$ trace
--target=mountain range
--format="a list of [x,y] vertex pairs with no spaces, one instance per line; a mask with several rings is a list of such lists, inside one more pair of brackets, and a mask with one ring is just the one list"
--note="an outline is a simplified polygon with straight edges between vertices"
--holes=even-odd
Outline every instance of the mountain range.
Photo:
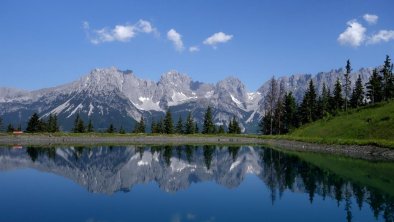
[[[164,115],[165,111],[171,109],[175,122],[180,115],[184,120],[188,112],[192,112],[194,120],[200,123],[203,121],[203,115],[209,105],[213,108],[214,123],[218,125],[228,125],[230,119],[234,116],[239,120],[244,133],[256,133],[258,123],[264,113],[264,98],[268,89],[268,80],[256,92],[248,92],[245,85],[235,77],[229,77],[214,84],[205,83],[193,80],[187,75],[174,71],[163,74],[158,82],[142,79],[129,70],[123,71],[113,67],[110,68],[94,69],[88,74],[73,82],[55,87],[31,91],[9,88],[0,88],[0,115],[3,119],[3,123],[25,126],[30,116],[36,111],[43,119],[51,114],[57,114],[61,130],[67,131],[71,130],[75,115],[79,114],[86,121],[91,118],[96,130],[105,130],[111,122],[118,128],[121,126],[127,130],[132,130],[136,122],[142,117],[149,123],[153,119],[157,120]],[[320,72],[315,75],[307,74],[297,74],[278,78],[278,81],[283,81],[287,91],[292,91],[297,101],[301,100],[311,78],[314,82],[319,93],[324,82],[331,90],[337,78],[343,80],[344,69],[336,69],[328,72]],[[372,72],[372,68],[363,68],[351,74],[351,81],[353,85],[359,74],[365,84]]]

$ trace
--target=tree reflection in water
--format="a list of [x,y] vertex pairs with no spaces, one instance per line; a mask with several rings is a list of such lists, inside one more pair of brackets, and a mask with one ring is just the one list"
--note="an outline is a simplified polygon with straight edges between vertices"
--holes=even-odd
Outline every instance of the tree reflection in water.
[[[191,169],[187,177],[188,183],[206,180],[212,180],[229,187],[240,184],[246,173],[254,173],[269,187],[272,205],[282,196],[286,190],[293,192],[305,192],[312,205],[316,194],[324,199],[328,197],[336,200],[338,207],[344,207],[347,221],[352,221],[352,212],[355,208],[362,209],[365,202],[371,208],[376,219],[381,214],[385,221],[394,221],[394,202],[390,192],[366,186],[354,180],[341,177],[335,172],[319,168],[295,155],[291,155],[268,148],[241,147],[237,146],[223,147],[209,146],[211,145],[199,146],[186,145],[177,147],[167,146],[133,147],[129,148],[121,147],[114,147],[86,148],[82,147],[62,148],[50,148],[28,147],[23,151],[30,157],[32,162],[39,162],[52,161],[56,164],[65,164],[60,160],[65,158],[64,153],[72,153],[75,164],[71,169],[78,170],[83,167],[87,168],[101,164],[101,169],[106,168],[116,172],[120,165],[129,161],[136,152],[140,161],[147,155],[158,158],[158,163],[165,163],[159,166],[163,169],[162,175],[168,167],[172,167],[173,161],[178,161],[178,164],[188,165]],[[117,190],[128,191],[135,184],[131,183],[128,187],[121,187]],[[182,187],[173,186],[169,189],[175,191],[182,188],[188,188],[187,184]],[[238,168],[238,172],[232,175],[234,168]],[[211,172],[213,176],[207,175],[203,172]],[[235,177],[226,181],[227,177]],[[138,166],[146,164],[142,162]],[[157,174],[151,178],[157,178]],[[136,178],[135,183],[140,182]],[[253,157],[252,153],[258,155]],[[391,181],[392,178],[385,178]],[[257,166],[253,165],[255,161]]]

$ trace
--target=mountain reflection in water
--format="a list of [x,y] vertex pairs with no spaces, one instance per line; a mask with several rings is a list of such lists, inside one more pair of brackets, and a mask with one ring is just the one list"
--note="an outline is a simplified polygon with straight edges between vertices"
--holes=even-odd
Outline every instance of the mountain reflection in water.
[[[257,147],[247,147],[185,146],[152,146],[104,147],[86,148],[82,147],[60,148],[49,148],[29,147],[21,149],[14,149],[4,148],[0,149],[0,171],[24,168],[30,168],[45,172],[49,172],[69,179],[86,188],[89,192],[96,193],[112,194],[116,192],[129,192],[135,185],[155,182],[164,192],[175,192],[187,189],[194,183],[212,181],[227,188],[237,188],[249,173],[255,175],[268,187],[270,193],[269,197],[273,205],[283,197],[285,191],[296,193],[305,193],[312,205],[316,195],[336,200],[338,207],[344,207],[347,222],[352,220],[352,210],[356,208],[361,209],[366,203],[374,214],[375,218],[382,217],[384,221],[394,221],[394,211],[393,190],[384,190],[368,186],[350,178],[344,178],[336,172],[320,168],[293,154],[288,154],[270,149]],[[394,178],[386,178],[387,181]]]

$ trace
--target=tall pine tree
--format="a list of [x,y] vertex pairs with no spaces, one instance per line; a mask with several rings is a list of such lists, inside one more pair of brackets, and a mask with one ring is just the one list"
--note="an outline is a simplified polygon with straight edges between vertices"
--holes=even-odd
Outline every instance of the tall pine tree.
[[393,66],[392,66],[390,57],[387,54],[385,59],[383,67],[381,71],[382,75],[382,80],[383,96],[383,100],[387,101],[388,100],[394,97],[394,83],[392,71],[393,71]]
[[359,75],[356,81],[355,86],[352,93],[351,100],[351,105],[353,108],[357,108],[362,105],[363,105],[364,101],[364,88],[362,83],[361,76]]
[[186,120],[185,127],[185,133],[188,134],[194,134],[195,132],[195,128],[194,123],[191,112],[189,112]]
[[311,122],[316,120],[317,118],[316,112],[317,104],[317,97],[315,88],[312,80],[310,80],[308,89],[305,93],[303,100],[300,107],[301,121],[303,124]]
[[26,132],[32,133],[39,132],[40,130],[40,126],[41,122],[37,113],[34,113],[30,118],[27,125]]
[[330,97],[329,92],[327,88],[325,83],[323,81],[322,92],[320,96],[319,95],[318,104],[318,118],[322,118],[328,115],[329,111],[329,101]]
[[284,100],[284,114],[283,123],[284,133],[286,133],[295,128],[298,126],[297,111],[297,104],[293,95],[292,92],[290,92],[286,94]]
[[349,98],[350,96],[351,87],[350,74],[352,70],[350,62],[350,60],[347,60],[346,71],[346,73],[344,75],[344,83],[343,87],[345,95],[344,102],[345,100],[345,111],[347,111]]
[[140,121],[135,125],[134,133],[144,133],[146,132],[146,128],[144,119],[141,115]]
[[333,96],[332,101],[333,99],[333,108],[332,106],[334,113],[335,113],[343,109],[344,99],[342,95],[342,89],[341,84],[339,78],[337,78],[334,88]]
[[183,134],[184,132],[183,125],[183,121],[181,116],[179,116],[178,121],[176,125],[176,128],[175,129],[177,134]]
[[210,106],[209,105],[205,113],[204,118],[203,129],[202,133],[205,134],[211,134],[215,133],[215,126],[213,122],[212,115],[212,111]]
[[172,115],[170,109],[168,109],[165,116],[164,121],[164,133],[167,134],[173,134],[174,132],[174,128],[173,124]]
[[374,104],[378,102],[381,102],[383,98],[382,81],[382,79],[380,75],[378,73],[377,69],[374,69],[372,75],[371,75],[369,80],[366,84],[367,94],[366,92],[367,97],[373,105]]
[[84,133],[85,131],[84,121],[81,119],[79,113],[76,116],[76,117],[74,121],[74,125],[73,132],[76,133]]
[[232,119],[230,119],[228,130],[228,133],[231,134],[239,134],[241,133],[241,129],[239,125],[238,121],[237,121],[235,116],[234,115]]

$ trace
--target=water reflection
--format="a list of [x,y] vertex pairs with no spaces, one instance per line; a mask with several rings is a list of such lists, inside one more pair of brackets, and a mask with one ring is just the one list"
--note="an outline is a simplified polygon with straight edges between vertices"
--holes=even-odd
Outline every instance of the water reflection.
[[[394,221],[394,204],[392,186],[385,189],[365,185],[357,181],[357,178],[343,178],[338,172],[322,169],[310,163],[295,155],[291,155],[265,148],[243,147],[192,146],[186,145],[173,147],[169,146],[156,146],[104,147],[88,148],[82,147],[60,148],[51,148],[29,147],[22,149],[0,149],[0,170],[7,170],[21,168],[33,168],[41,171],[50,172],[70,179],[84,187],[90,192],[111,194],[115,192],[128,192],[135,185],[155,181],[161,189],[167,192],[174,192],[188,188],[191,184],[203,181],[213,181],[228,188],[234,188],[239,186],[247,174],[254,174],[264,182],[270,191],[270,198],[273,205],[283,196],[286,190],[296,193],[305,193],[312,204],[316,195],[336,200],[338,207],[344,208],[347,221],[352,221],[352,211],[356,208],[362,209],[364,204],[368,205],[377,219],[380,215],[386,221]],[[390,185],[393,178],[387,177],[382,180]]]

